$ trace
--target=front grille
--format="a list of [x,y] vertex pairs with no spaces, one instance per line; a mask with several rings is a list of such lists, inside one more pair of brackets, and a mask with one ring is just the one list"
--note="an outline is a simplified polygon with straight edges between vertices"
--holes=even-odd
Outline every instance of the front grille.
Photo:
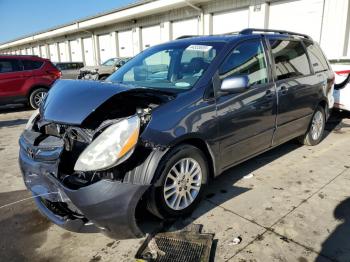
[[210,258],[214,234],[209,234],[201,233],[202,225],[197,225],[193,224],[186,227],[181,230],[172,232],[164,232],[165,228],[162,229],[163,232],[153,235],[149,235],[138,251],[135,257],[137,259],[143,259],[147,261],[166,262],[208,262]]

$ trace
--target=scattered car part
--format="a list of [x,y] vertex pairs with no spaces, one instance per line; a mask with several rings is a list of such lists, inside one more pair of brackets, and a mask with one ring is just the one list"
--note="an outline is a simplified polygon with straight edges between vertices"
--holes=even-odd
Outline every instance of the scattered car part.
[[135,257],[137,259],[142,259],[147,261],[172,262],[180,262],[184,261],[201,262],[209,261],[214,234],[207,234],[201,233],[202,226],[197,225],[200,227],[195,227],[191,230],[186,229],[174,232],[159,233],[154,235],[150,235],[140,247]]

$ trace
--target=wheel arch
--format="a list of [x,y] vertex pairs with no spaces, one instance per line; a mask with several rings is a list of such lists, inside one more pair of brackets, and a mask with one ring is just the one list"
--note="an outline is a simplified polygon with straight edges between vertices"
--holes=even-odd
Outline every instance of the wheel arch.
[[38,89],[43,88],[49,90],[49,87],[45,85],[39,84],[38,85],[34,85],[30,88],[29,89],[27,93],[27,97],[29,100],[31,93],[32,95],[32,92]]
[[104,77],[108,77],[112,74],[105,73],[98,76],[100,77],[98,78],[99,80]]
[[208,164],[209,172],[209,177],[210,179],[214,178],[216,174],[217,168],[215,164],[215,160],[214,155],[208,144],[207,144],[205,140],[197,136],[187,136],[180,138],[173,142],[170,146],[170,148],[174,148],[180,145],[186,144],[191,145],[197,148],[202,151],[206,158]]

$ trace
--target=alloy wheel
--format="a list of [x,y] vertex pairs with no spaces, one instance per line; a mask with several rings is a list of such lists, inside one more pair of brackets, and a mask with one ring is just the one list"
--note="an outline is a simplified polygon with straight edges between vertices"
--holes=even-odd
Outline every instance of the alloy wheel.
[[198,162],[192,158],[184,158],[179,161],[171,168],[166,177],[164,186],[163,195],[166,203],[168,207],[174,210],[182,210],[186,208],[192,204],[198,195],[201,188],[202,180],[202,170]]
[[324,126],[324,118],[322,112],[318,111],[317,111],[314,116],[312,122],[311,131],[311,135],[313,139],[314,140],[318,140],[322,134],[322,133]]
[[41,92],[36,93],[33,99],[36,106],[39,107],[42,102],[46,96],[47,94],[47,92],[45,92],[41,91]]

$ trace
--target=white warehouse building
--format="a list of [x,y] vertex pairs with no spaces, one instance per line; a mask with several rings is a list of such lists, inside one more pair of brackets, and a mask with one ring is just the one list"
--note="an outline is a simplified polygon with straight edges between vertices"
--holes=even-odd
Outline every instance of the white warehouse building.
[[220,34],[238,31],[250,27],[288,30],[307,34],[320,43],[327,56],[332,58],[350,55],[349,31],[350,27],[350,7],[349,0],[210,0],[146,0],[118,9],[27,36],[15,40],[0,44],[0,54],[32,54],[51,59],[53,62],[82,61],[87,65],[95,65],[113,57],[131,57],[151,46],[174,39],[183,35],[201,35]]

